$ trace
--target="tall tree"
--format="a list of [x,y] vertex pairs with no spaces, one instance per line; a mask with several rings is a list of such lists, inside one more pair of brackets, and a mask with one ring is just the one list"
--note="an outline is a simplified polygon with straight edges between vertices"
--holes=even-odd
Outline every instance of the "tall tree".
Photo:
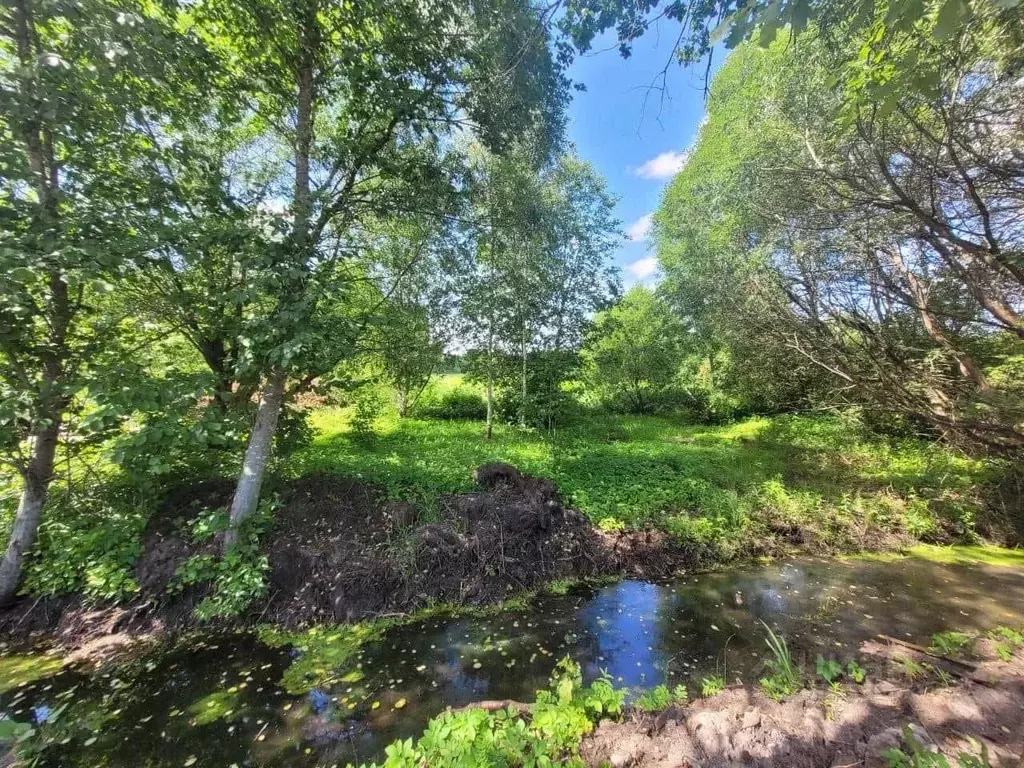
[[210,0],[194,6],[197,31],[237,75],[239,87],[250,93],[250,130],[275,150],[280,160],[273,184],[289,215],[260,267],[262,302],[246,330],[247,365],[261,378],[256,415],[231,508],[225,546],[231,547],[239,526],[257,504],[289,378],[308,378],[309,369],[331,364],[334,354],[318,344],[335,341],[337,335],[317,332],[323,302],[338,299],[335,282],[343,267],[352,235],[366,215],[417,206],[414,190],[444,178],[444,168],[437,163],[436,137],[467,127],[489,142],[504,142],[539,122],[559,123],[565,84],[550,59],[541,27],[528,3],[500,0],[467,6],[453,1],[425,5],[407,0],[340,4],[308,0],[238,3]]
[[668,306],[650,289],[639,285],[630,289],[616,305],[596,315],[585,349],[585,356],[598,387],[609,391],[613,398],[621,398],[633,412],[642,413],[649,409],[653,397],[672,383],[682,361],[681,324]]
[[571,154],[541,164],[527,146],[519,146],[498,156],[481,152],[476,157],[473,193],[477,268],[461,308],[470,321],[468,337],[477,345],[473,372],[485,381],[488,406],[487,435],[491,435],[496,387],[500,389],[506,404],[513,403],[518,423],[550,421],[538,418],[534,393],[549,401],[551,392],[530,393],[531,354],[536,382],[553,391],[575,365],[575,357],[593,313],[603,307],[618,291],[617,271],[609,263],[621,234],[613,214],[614,202],[594,169]]
[[850,105],[831,85],[836,60],[849,52],[835,51],[810,32],[801,40],[799,57],[782,40],[767,51],[740,49],[722,69],[711,92],[710,118],[689,165],[671,187],[655,220],[659,253],[671,289],[695,325],[735,337],[817,368],[833,379],[831,403],[858,402],[878,413],[895,412],[948,436],[996,451],[1018,451],[1024,444],[1019,425],[1024,403],[1001,371],[1012,361],[1020,336],[1015,322],[1024,296],[1015,270],[1022,249],[1019,157],[1024,136],[1020,108],[1017,45],[1020,23],[994,11],[975,19],[962,36],[943,42],[926,35],[907,41],[899,55],[939,74],[939,87],[902,90],[891,104]]
[[102,297],[150,244],[159,212],[175,198],[165,179],[153,170],[155,155],[176,150],[162,143],[163,130],[171,121],[188,121],[214,68],[188,36],[180,35],[172,13],[149,3],[110,3],[100,0],[73,3],[14,0],[0,10],[0,221],[0,431],[5,459],[21,476],[23,489],[0,569],[0,603],[16,593],[26,554],[34,543],[54,469],[55,457],[68,410],[95,374],[103,343],[117,322],[102,317]]
[[[670,57],[652,85],[664,91],[666,74],[674,59],[687,66],[706,59],[708,74],[716,46],[733,49],[747,41],[767,48],[787,26],[796,44],[804,30],[814,27],[840,56],[833,57],[833,77],[845,84],[845,97],[854,102],[863,100],[893,104],[900,91],[907,87],[938,86],[939,72],[919,70],[915,62],[900,57],[908,39],[925,35],[937,41],[955,39],[971,28],[976,17],[1001,12],[1008,20],[1019,15],[1020,0],[859,0],[853,3],[824,0],[644,0],[639,2],[616,0],[572,0],[552,3],[549,10],[563,9],[555,23],[565,38],[562,47],[588,51],[599,34],[613,29],[623,57],[630,55],[633,44],[651,28],[666,23],[675,27]],[[846,45],[852,39],[859,41],[857,46]]]

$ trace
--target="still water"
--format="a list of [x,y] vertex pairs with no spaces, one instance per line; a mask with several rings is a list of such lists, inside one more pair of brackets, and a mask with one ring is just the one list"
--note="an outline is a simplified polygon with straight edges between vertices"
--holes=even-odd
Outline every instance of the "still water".
[[631,581],[535,600],[529,611],[474,618],[432,619],[393,628],[365,642],[357,653],[347,639],[337,648],[326,631],[304,652],[289,646],[269,647],[250,634],[193,637],[116,667],[68,667],[0,693],[0,718],[33,724],[47,745],[40,755],[41,765],[80,766],[298,766],[358,764],[379,757],[391,739],[419,734],[428,719],[445,708],[486,699],[532,700],[559,658],[568,655],[580,663],[588,680],[607,670],[618,685],[637,690],[662,683],[685,684],[696,695],[703,675],[722,674],[730,681],[755,681],[765,653],[763,621],[783,632],[797,661],[812,661],[818,653],[843,660],[856,657],[860,643],[880,632],[921,642],[943,629],[987,629],[999,624],[1024,624],[1024,571],[984,566],[944,566],[913,559],[888,562],[805,559],[697,575],[666,584]]

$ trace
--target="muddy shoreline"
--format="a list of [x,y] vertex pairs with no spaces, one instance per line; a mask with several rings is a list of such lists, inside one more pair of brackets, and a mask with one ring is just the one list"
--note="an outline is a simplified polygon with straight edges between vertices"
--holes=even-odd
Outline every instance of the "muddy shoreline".
[[[434,605],[489,606],[536,590],[553,581],[619,577],[657,581],[723,564],[713,547],[679,541],[657,530],[608,532],[598,529],[581,513],[566,505],[552,481],[523,474],[511,465],[498,463],[476,469],[476,491],[448,496],[429,514],[406,501],[388,500],[383,486],[325,473],[308,474],[284,486],[272,529],[264,536],[260,547],[267,558],[268,595],[237,620],[212,622],[213,628],[237,629],[263,622],[290,629],[410,614]],[[87,656],[100,656],[132,640],[179,632],[200,626],[193,611],[211,589],[201,584],[169,593],[176,571],[191,555],[218,552],[216,540],[197,542],[189,534],[199,514],[228,504],[234,484],[227,480],[212,480],[170,490],[146,526],[133,573],[140,590],[132,600],[116,604],[95,604],[76,594],[37,599],[25,597],[0,613],[0,641],[16,646],[45,645]],[[761,556],[838,554],[797,526],[780,523],[752,536],[733,563]],[[865,542],[871,550],[893,550],[911,542],[896,537]]]
[[[634,712],[620,722],[604,721],[582,741],[581,754],[588,766],[610,765],[614,768],[677,768],[681,766],[783,768],[878,768],[889,765],[881,753],[894,747],[910,752],[904,740],[904,728],[910,727],[914,738],[925,750],[942,752],[955,767],[960,752],[979,756],[983,745],[992,767],[1018,768],[1024,748],[1024,660],[1020,651],[1007,662],[997,659],[992,641],[982,640],[976,645],[980,662],[970,675],[963,674],[964,668],[906,648],[882,642],[865,642],[860,651],[869,674],[863,685],[847,682],[832,691],[820,681],[781,702],[772,701],[756,686],[735,686],[713,697],[652,714]],[[912,680],[896,672],[906,658],[930,670],[923,678]]]

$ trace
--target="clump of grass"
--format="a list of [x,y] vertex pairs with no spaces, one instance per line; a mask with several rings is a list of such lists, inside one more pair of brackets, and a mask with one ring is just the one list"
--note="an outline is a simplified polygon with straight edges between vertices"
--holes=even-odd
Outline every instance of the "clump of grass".
[[840,682],[837,680],[829,684],[829,693],[823,701],[823,706],[824,714],[827,720],[834,720],[837,712],[841,704],[846,698],[846,694]]
[[1006,662],[1010,661],[1015,652],[1024,646],[1024,632],[1016,630],[1003,626],[998,626],[988,633],[989,637],[996,642],[996,651],[997,655],[1002,661]]
[[912,682],[917,681],[923,678],[927,675],[927,670],[924,666],[909,658],[905,657],[893,661],[898,673],[905,677],[908,680]]
[[778,701],[797,692],[801,686],[802,678],[799,670],[793,662],[785,640],[781,635],[776,635],[766,623],[761,621],[767,632],[766,642],[773,657],[766,661],[766,668],[770,670],[770,674],[758,681],[762,689],[772,699]]
[[724,690],[726,685],[724,677],[718,674],[714,674],[703,678],[701,682],[701,695],[705,698],[710,698],[720,693]]
[[579,582],[574,579],[556,579],[547,583],[546,588],[549,593],[558,596],[563,596],[569,593]]
[[942,687],[948,687],[953,685],[954,680],[952,676],[942,668],[930,663],[923,663],[921,666],[931,673]]
[[684,685],[677,685],[671,689],[663,684],[643,692],[634,702],[634,706],[641,711],[652,712],[662,711],[675,704],[685,704],[688,700],[688,691]]
[[959,658],[969,653],[975,639],[973,635],[957,631],[945,631],[932,635],[930,650],[941,655],[955,658]]

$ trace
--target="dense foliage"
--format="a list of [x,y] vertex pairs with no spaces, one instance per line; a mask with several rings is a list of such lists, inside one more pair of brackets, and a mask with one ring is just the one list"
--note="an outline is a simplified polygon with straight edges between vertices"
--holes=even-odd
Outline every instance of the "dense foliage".
[[511,707],[493,712],[473,708],[446,712],[433,719],[418,740],[397,741],[386,749],[386,757],[380,768],[411,768],[422,765],[441,766],[445,768],[481,768],[495,766],[531,766],[582,765],[578,758],[573,757],[583,736],[602,718],[620,715],[625,692],[614,688],[607,675],[583,687],[580,666],[566,657],[555,668],[549,690],[538,691],[536,702],[531,705],[528,719]]
[[[573,0],[557,13],[524,0],[277,3],[17,0],[2,10],[0,156],[0,459],[4,466],[0,518],[9,534],[0,572],[0,603],[22,593],[113,599],[138,590],[132,572],[146,527],[166,490],[184,480],[236,476],[236,491],[200,537],[173,588],[205,588],[204,618],[238,614],[265,592],[271,503],[262,486],[311,468],[356,474],[433,509],[442,494],[466,488],[475,465],[502,459],[554,480],[568,499],[608,532],[651,525],[727,559],[798,528],[829,550],[853,549],[868,536],[927,539],[1013,538],[1013,508],[990,520],[985,501],[1024,447],[1022,222],[1022,18],[1013,0],[838,4],[822,2],[626,4]],[[564,140],[570,54],[614,26],[624,50],[658,14],[683,25],[677,53],[691,63],[724,39],[733,51],[711,86],[706,123],[655,217],[654,240],[664,281],[623,291],[612,257],[622,237],[606,182]],[[953,441],[962,454],[915,441]]]
[[784,37],[767,49],[740,47],[714,79],[707,120],[687,167],[671,185],[655,218],[659,258],[666,277],[664,294],[696,334],[744,365],[727,387],[741,397],[755,391],[765,405],[862,406],[885,428],[929,431],[998,453],[1013,454],[1024,444],[1020,426],[1024,408],[1020,384],[1022,283],[1020,279],[1021,153],[1024,132],[1019,70],[1021,16],[979,11],[963,35],[947,42],[923,35],[905,40],[899,54],[904,65],[936,74],[935,82],[897,92],[888,103],[850,104],[834,86],[834,66],[861,41],[855,37],[838,52],[813,30],[794,41]]

